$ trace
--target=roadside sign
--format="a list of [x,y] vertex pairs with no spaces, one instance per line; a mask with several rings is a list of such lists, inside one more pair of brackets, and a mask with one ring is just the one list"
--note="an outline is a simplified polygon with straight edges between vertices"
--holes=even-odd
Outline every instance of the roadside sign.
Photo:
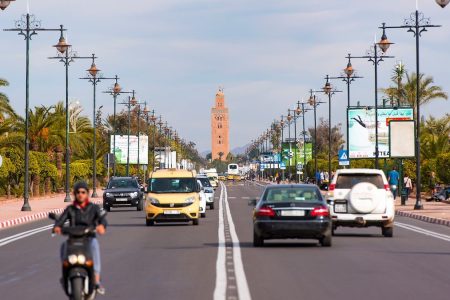
[[297,170],[299,171],[303,170],[303,164],[299,163],[297,165]]
[[348,166],[350,163],[348,152],[347,150],[339,150],[338,155],[339,165],[344,166]]
[[280,163],[280,168],[281,170],[285,170],[286,168],[286,164],[283,162]]

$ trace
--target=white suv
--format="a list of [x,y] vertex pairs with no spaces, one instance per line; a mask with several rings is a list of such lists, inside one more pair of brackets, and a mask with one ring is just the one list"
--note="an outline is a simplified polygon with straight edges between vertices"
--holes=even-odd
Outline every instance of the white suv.
[[328,202],[333,223],[333,233],[336,228],[340,226],[347,227],[363,227],[374,226],[381,227],[383,236],[388,237],[393,237],[393,230],[395,210],[393,196],[389,188],[389,184],[383,171],[375,169],[342,169],[337,171],[330,185],[328,195]]

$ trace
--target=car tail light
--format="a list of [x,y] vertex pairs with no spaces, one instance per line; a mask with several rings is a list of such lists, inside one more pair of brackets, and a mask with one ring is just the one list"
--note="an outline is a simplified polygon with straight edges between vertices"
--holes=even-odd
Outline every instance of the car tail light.
[[312,210],[310,215],[313,217],[325,217],[329,216],[329,211],[327,206],[318,206],[320,207],[316,207]]
[[384,184],[384,188],[386,191],[390,191],[390,187],[389,184]]
[[264,206],[266,207],[261,207],[261,208],[257,210],[256,215],[260,217],[274,217],[275,215],[275,211],[270,207],[268,207]]
[[330,184],[329,187],[329,191],[334,191],[335,189],[335,184]]

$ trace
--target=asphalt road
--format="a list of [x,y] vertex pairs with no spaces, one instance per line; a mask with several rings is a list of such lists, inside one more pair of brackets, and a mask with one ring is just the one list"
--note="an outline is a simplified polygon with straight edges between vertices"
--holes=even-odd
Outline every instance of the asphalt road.
[[[251,184],[236,183],[227,185],[226,190],[216,190],[216,209],[207,211],[207,216],[198,226],[186,225],[169,225],[146,227],[143,213],[128,209],[115,209],[107,216],[110,224],[106,237],[100,237],[103,265],[103,280],[107,290],[106,299],[274,299],[448,299],[450,288],[450,228],[399,217],[393,238],[382,238],[380,229],[338,229],[331,248],[322,248],[314,241],[268,241],[265,248],[252,248],[251,208],[247,201],[260,195],[262,188]],[[42,221],[0,231],[0,299],[64,299],[64,295],[58,283],[60,268],[58,253],[62,237],[51,238],[48,221]]]

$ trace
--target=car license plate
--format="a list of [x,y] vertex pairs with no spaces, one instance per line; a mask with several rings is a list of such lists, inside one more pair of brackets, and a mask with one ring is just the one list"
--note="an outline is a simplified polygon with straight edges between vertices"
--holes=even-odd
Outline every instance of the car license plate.
[[166,215],[179,215],[180,213],[180,211],[176,210],[165,210],[164,213]]
[[116,198],[116,201],[119,202],[125,202],[129,200],[126,198]]
[[305,211],[303,210],[282,210],[281,212],[281,216],[287,216],[294,217],[305,216]]
[[345,203],[335,203],[334,206],[334,212],[339,213],[346,213],[347,211],[347,204]]

